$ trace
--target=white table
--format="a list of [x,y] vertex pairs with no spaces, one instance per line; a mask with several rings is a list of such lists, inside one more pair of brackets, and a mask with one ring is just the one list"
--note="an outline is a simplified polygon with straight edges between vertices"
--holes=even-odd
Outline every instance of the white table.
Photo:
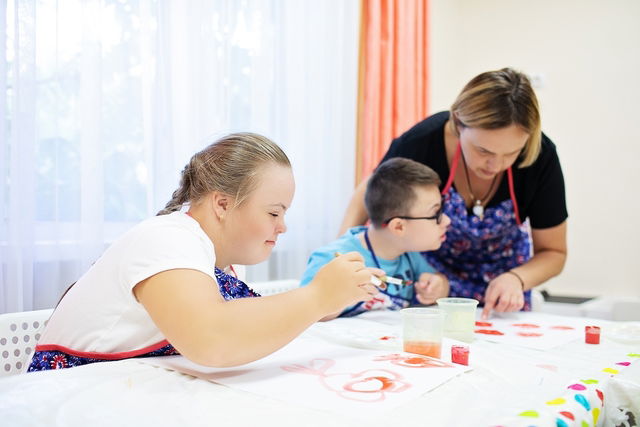
[[[365,423],[327,411],[320,411],[241,391],[173,371],[166,370],[134,359],[125,361],[100,363],[58,371],[37,372],[0,379],[0,424],[4,426],[125,426],[129,425],[144,426],[254,425],[293,426],[342,426],[361,425]],[[632,344],[609,340],[605,335],[600,346],[590,346],[581,341],[571,342],[545,352],[476,339],[471,348],[471,363],[473,370],[457,377],[415,400],[366,423],[371,426],[408,425],[453,426],[496,425],[555,425],[554,408],[546,403],[567,393],[567,385],[580,379],[599,377],[605,396],[605,404],[598,425],[616,425],[624,417],[616,408],[621,405],[632,409],[640,419],[640,357],[614,375],[603,374],[602,369],[623,354],[640,353],[640,343]],[[392,327],[398,326],[398,313],[387,312],[363,318]],[[537,313],[527,313],[527,319],[556,319],[560,322],[569,318]],[[533,419],[518,415],[527,410],[537,410],[540,417]],[[615,325],[598,319],[584,323]],[[554,366],[557,370],[541,368],[537,365]],[[573,425],[581,425],[578,419]]]

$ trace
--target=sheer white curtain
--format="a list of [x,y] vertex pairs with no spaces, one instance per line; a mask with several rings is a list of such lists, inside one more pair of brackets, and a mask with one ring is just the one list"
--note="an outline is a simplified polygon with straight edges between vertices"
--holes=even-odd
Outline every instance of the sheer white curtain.
[[289,228],[269,262],[248,269],[249,281],[299,277],[311,249],[334,238],[353,186],[359,4],[357,0],[224,1],[88,0],[6,0],[0,9],[0,90],[4,96],[0,105],[0,230],[0,313],[51,307],[64,289],[88,268],[109,243],[129,227],[160,210],[178,184],[179,172],[192,154],[219,136],[232,131],[261,132],[277,141],[291,157],[297,181],[296,197],[287,218]]

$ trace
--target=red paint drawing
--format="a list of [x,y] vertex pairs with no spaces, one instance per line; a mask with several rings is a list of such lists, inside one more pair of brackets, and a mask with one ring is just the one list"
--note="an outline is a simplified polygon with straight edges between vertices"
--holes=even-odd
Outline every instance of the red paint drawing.
[[488,322],[475,321],[475,326],[480,327],[492,327],[492,323]]
[[280,367],[287,372],[306,374],[318,376],[321,385],[326,389],[345,399],[363,402],[379,402],[385,400],[387,393],[400,393],[410,388],[411,384],[405,381],[401,375],[387,369],[370,369],[354,373],[328,373],[328,370],[334,366],[335,361],[330,359],[312,359],[307,367],[297,364]]
[[505,334],[497,330],[482,329],[478,329],[474,331],[476,332],[475,333],[490,335],[503,335]]
[[[578,328],[568,324],[546,322],[543,320],[538,321],[531,318],[519,318],[514,319],[492,319],[491,323],[487,322],[476,322],[475,334],[478,339],[499,342],[509,342],[526,347],[541,349],[553,348],[563,343],[576,338]],[[492,326],[483,326],[486,324],[492,324]]]
[[517,323],[511,325],[515,327],[526,328],[532,328],[530,329],[540,328],[540,326],[535,324],[523,323]]
[[540,337],[544,335],[542,333],[532,332],[517,332],[518,337],[519,336],[526,337]]
[[444,362],[440,360],[424,356],[408,356],[400,354],[388,354],[390,355],[380,356],[375,358],[374,361],[389,361],[393,364],[404,367],[417,368],[447,368],[454,367],[454,365]]
[[380,337],[379,340],[391,340],[396,338],[392,336],[382,336],[384,337]]

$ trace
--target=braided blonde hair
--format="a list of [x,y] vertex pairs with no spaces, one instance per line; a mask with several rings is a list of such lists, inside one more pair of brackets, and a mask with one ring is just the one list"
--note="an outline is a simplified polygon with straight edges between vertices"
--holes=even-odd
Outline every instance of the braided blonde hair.
[[264,136],[252,133],[234,133],[219,139],[201,151],[192,156],[189,162],[183,169],[179,188],[174,192],[171,199],[156,215],[164,215],[179,210],[187,203],[194,204],[213,191],[217,191],[234,197],[235,201],[234,207],[240,205],[256,187],[256,178],[262,167],[270,162],[283,166],[291,167],[289,159],[279,146]]

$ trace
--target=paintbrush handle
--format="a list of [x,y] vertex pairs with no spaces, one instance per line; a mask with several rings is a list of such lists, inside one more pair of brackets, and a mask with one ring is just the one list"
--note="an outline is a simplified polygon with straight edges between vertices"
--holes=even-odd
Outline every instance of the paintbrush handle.
[[414,282],[407,280],[403,280],[398,278],[387,276],[385,276],[382,280],[388,283],[390,283],[395,284],[401,286],[406,285],[410,285]]
[[[372,274],[370,280],[371,283],[378,288],[382,290],[384,290],[388,287],[384,280]],[[333,257],[339,257],[337,256],[343,255],[339,252],[335,252]]]

